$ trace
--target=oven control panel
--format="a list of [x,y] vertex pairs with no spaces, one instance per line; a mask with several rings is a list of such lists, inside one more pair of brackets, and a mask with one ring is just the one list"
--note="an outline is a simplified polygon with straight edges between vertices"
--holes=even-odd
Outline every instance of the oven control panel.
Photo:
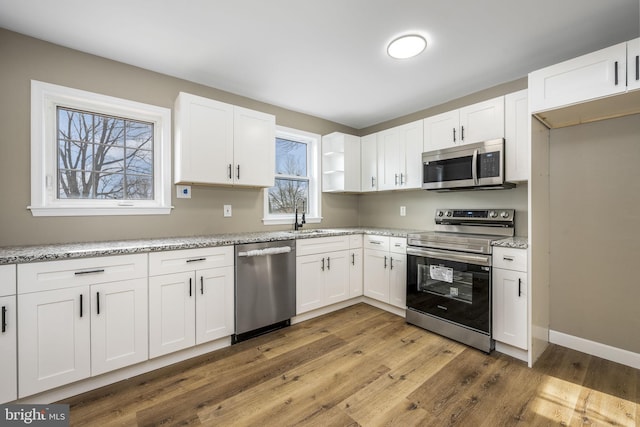
[[498,224],[513,223],[515,214],[515,209],[436,209],[435,220],[436,224],[459,224],[468,223],[489,224],[493,223]]

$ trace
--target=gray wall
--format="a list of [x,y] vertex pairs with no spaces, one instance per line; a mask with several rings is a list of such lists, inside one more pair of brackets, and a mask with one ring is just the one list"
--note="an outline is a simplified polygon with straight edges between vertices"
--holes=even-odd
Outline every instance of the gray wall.
[[[279,108],[211,88],[79,52],[0,29],[0,130],[0,179],[4,185],[0,187],[0,246],[118,239],[193,235],[240,231],[275,230],[287,227],[262,226],[263,204],[262,190],[197,186],[192,188],[192,199],[175,199],[175,188],[172,192],[174,211],[169,215],[114,217],[33,217],[27,207],[30,203],[30,81],[33,79],[171,108],[179,91],[184,91],[277,115],[277,124],[322,134],[338,131],[355,134],[354,129],[306,115]],[[324,195],[323,200],[324,226],[352,226],[358,223],[357,195]],[[223,218],[222,212],[224,203],[233,205],[233,218]]]
[[588,124],[552,130],[550,140],[550,329],[634,352],[640,354],[640,318],[638,307],[640,300],[640,282],[636,268],[640,260],[640,167],[640,114]]

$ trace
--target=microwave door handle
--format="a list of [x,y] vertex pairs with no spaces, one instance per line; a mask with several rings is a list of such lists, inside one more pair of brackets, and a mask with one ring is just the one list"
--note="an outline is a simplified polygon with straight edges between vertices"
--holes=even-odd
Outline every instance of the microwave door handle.
[[478,150],[476,148],[473,153],[472,162],[472,174],[474,185],[478,185],[477,163],[478,154]]

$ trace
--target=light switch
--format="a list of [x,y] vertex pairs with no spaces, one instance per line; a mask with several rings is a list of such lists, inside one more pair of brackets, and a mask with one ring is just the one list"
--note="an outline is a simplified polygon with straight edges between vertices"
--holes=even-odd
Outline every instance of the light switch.
[[223,214],[224,217],[231,217],[232,215],[232,206],[230,205],[224,205]]

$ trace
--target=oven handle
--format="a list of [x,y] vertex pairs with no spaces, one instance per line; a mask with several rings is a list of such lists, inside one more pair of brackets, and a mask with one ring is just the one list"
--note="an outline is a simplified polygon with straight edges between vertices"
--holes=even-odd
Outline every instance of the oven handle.
[[478,185],[477,161],[478,157],[478,151],[476,148],[473,153],[472,162],[472,174],[474,185]]
[[407,255],[411,255],[424,257],[428,257],[450,261],[459,262],[464,262],[470,264],[484,266],[492,266],[492,257],[485,255],[478,255],[433,249],[427,249],[411,247],[407,247],[406,251]]

